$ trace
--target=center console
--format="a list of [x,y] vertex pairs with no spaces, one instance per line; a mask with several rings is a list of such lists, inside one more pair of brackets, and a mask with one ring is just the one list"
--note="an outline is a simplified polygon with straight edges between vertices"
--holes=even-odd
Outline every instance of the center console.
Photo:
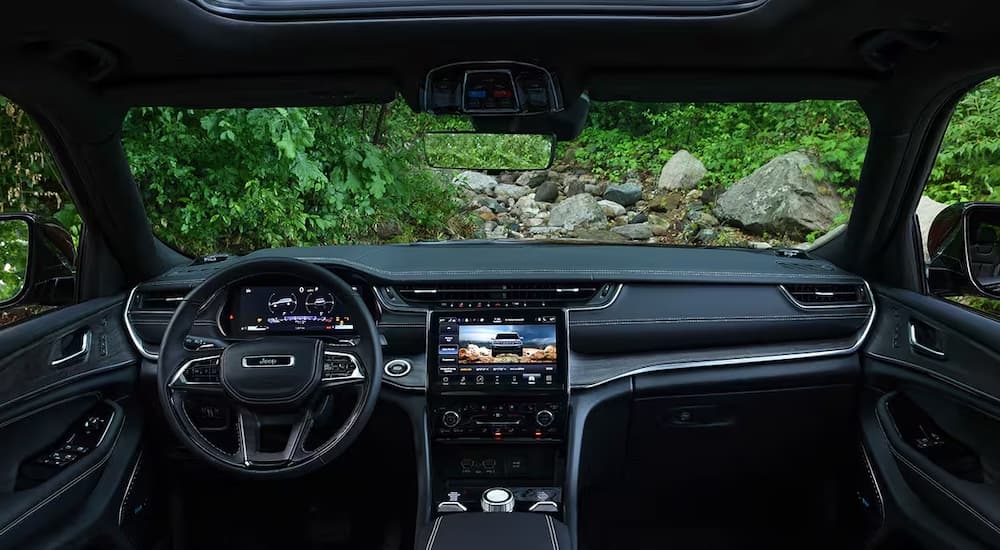
[[481,511],[489,506],[483,501],[491,488],[505,488],[512,494],[514,511],[560,513],[565,465],[568,393],[565,313],[561,310],[529,309],[523,310],[484,310],[432,313],[429,326],[428,375],[429,430],[431,441],[432,495],[437,512]]

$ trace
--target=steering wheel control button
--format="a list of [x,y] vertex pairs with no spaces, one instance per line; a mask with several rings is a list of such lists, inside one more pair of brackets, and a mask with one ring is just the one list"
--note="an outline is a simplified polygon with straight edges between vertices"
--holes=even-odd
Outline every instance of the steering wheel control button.
[[490,488],[483,492],[481,500],[481,504],[483,512],[513,512],[515,503],[514,496],[507,488]]
[[386,363],[384,367],[384,371],[387,376],[396,378],[405,376],[411,372],[412,368],[412,364],[408,361],[404,359],[395,359]]

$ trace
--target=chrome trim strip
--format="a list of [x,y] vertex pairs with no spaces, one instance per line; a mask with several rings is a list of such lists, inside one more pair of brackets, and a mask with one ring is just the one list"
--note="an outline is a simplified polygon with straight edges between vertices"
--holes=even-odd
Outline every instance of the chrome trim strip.
[[467,508],[459,502],[451,501],[440,502],[437,506],[437,512],[442,513],[451,513],[466,512]]
[[530,512],[558,512],[558,503],[551,501],[538,501],[531,505],[528,510]]
[[[811,305],[802,303],[795,299],[787,289],[784,284],[779,284],[777,289],[796,307],[806,311],[820,309],[858,309],[870,307],[862,303],[857,304]],[[869,303],[873,306],[874,300],[867,282],[863,282]],[[839,284],[837,283],[816,283],[819,284]]]
[[[254,355],[250,356],[244,356],[241,361],[242,368],[274,368],[291,367],[295,365],[295,357],[291,355]],[[268,359],[275,359],[275,364],[266,364],[262,361]],[[250,364],[249,360],[258,359],[262,360],[260,364]],[[278,360],[285,360],[279,363]]]
[[882,492],[880,487],[871,462],[869,456],[868,452],[863,442],[859,444],[860,447],[863,461],[870,479],[875,490],[878,501],[879,511],[882,522],[885,522],[885,516]]
[[[176,372],[168,384],[168,387],[175,388],[182,388],[190,386],[204,386],[221,387],[221,355],[210,355],[193,359],[184,363]],[[190,382],[183,376],[186,371],[194,362],[216,359],[219,360],[220,376],[220,382]]]
[[144,344],[136,333],[129,319],[129,310],[139,285],[136,285],[131,291],[125,304],[123,317],[125,326],[130,339],[133,345],[140,354],[145,358],[154,361],[158,360],[158,354],[148,351]]
[[908,334],[909,345],[916,351],[924,353],[937,358],[945,358],[945,352],[934,349],[920,343],[917,338],[916,331],[916,326],[911,319],[908,323],[909,327]]
[[91,331],[87,330],[83,335],[81,349],[58,359],[51,361],[50,365],[57,368],[67,363],[77,359],[87,354],[90,349],[92,337]]
[[[407,313],[421,313],[435,310],[431,307],[395,306],[388,304],[384,299],[382,295],[384,289],[392,285],[383,285],[381,286],[373,286],[376,302],[378,307],[391,311]],[[603,304],[595,306],[586,306],[564,307],[560,308],[570,311],[592,311],[606,309],[616,302],[624,286],[624,283],[612,283],[608,282],[603,284],[613,285],[616,287],[609,301]],[[509,308],[512,310],[526,308]],[[527,309],[536,306],[526,306]]]
[[693,368],[758,364],[762,363],[792,361],[853,354],[859,350],[865,341],[875,321],[877,308],[869,285],[865,280],[864,285],[871,300],[871,308],[869,318],[858,338],[852,345],[846,348],[782,354],[766,355],[742,358],[705,360],[697,361],[685,361],[649,366],[631,370],[588,385],[578,386],[578,388],[589,389],[616,380],[637,375],[663,371]]

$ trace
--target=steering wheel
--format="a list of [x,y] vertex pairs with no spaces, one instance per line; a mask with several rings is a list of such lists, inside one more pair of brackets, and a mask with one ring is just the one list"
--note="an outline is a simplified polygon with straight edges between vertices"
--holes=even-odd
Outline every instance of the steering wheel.
[[[255,477],[287,477],[315,470],[342,454],[360,434],[373,412],[381,383],[381,346],[375,322],[360,296],[345,281],[324,268],[297,259],[259,258],[238,261],[217,271],[184,297],[172,316],[161,343],[157,378],[158,392],[167,422],[177,437],[197,456],[225,470]],[[242,280],[263,275],[286,277],[328,287],[354,320],[358,338],[334,343],[321,337],[267,336],[252,340],[230,341],[195,350],[187,348],[184,342],[200,312],[217,293]],[[235,452],[226,452],[197,428],[186,407],[190,397],[212,395],[235,411]],[[342,425],[323,441],[306,443],[318,418],[343,396],[356,401]],[[279,441],[287,429],[287,439],[282,449]]]

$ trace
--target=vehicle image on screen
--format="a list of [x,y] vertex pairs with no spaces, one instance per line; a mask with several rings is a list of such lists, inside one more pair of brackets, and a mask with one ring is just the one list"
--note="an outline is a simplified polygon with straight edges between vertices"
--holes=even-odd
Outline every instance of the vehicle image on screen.
[[523,341],[521,337],[517,333],[511,332],[499,333],[490,341],[490,349],[494,358],[498,358],[504,355],[513,355],[518,357],[522,356],[524,352]]

